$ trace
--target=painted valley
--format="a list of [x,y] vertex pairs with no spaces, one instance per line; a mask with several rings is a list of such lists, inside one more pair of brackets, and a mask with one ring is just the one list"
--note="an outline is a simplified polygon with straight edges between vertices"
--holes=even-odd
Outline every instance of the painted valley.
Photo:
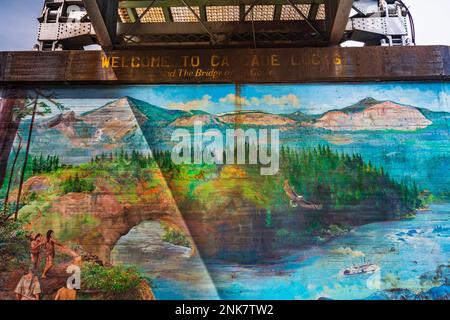
[[[245,86],[166,86],[58,87],[20,92],[23,98],[7,99],[11,106],[7,133],[10,143],[2,147],[0,206],[0,299],[50,299],[65,297],[82,299],[449,299],[450,288],[450,110],[448,85],[437,83],[380,83],[376,84]],[[237,145],[215,144],[218,138],[239,130],[246,134]],[[215,161],[196,161],[196,155],[207,155]],[[206,139],[197,124],[207,133],[214,132],[215,139]],[[277,168],[269,174],[260,173],[275,163]],[[269,131],[272,139],[259,140]],[[180,143],[185,137],[189,143],[180,148]],[[175,131],[180,139],[173,140]]]

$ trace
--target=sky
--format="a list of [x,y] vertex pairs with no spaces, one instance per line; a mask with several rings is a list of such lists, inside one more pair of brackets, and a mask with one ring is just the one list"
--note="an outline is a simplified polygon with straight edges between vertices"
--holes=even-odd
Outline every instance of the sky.
[[[31,50],[36,41],[38,26],[36,18],[40,15],[43,6],[44,0],[1,0],[0,19],[0,51]],[[409,6],[414,17],[416,26],[417,42],[418,45],[450,45],[450,20],[447,15],[450,11],[450,0],[403,0]]]

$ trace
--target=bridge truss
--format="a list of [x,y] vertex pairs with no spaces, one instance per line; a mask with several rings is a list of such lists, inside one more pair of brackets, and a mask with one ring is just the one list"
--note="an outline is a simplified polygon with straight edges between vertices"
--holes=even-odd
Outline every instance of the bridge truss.
[[392,0],[213,0],[45,0],[39,27],[37,50],[80,50],[89,45],[98,44],[107,49],[167,48],[172,47],[182,48],[265,47],[310,47],[338,45],[345,40],[355,40],[364,42],[369,45],[411,45],[409,11],[402,1]]

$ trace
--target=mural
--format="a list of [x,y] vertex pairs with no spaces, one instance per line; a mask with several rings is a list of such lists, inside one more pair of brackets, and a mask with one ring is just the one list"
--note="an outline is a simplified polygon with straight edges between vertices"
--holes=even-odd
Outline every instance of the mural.
[[[2,102],[2,149],[7,149],[1,192],[0,256],[0,299],[26,298],[133,299],[448,299],[450,277],[450,89],[446,83],[378,83],[374,84],[267,85],[235,87],[227,85],[173,86],[57,87],[22,91],[15,100],[4,96]],[[81,269],[81,289],[75,290],[67,284],[67,267],[76,265]],[[226,139],[231,129],[246,134],[242,142],[243,161],[239,161],[239,142],[235,145]]]

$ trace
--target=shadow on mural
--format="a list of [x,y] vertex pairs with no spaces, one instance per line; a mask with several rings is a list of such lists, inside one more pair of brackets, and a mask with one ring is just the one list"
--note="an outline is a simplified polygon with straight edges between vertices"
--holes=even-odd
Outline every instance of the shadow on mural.
[[[450,224],[450,92],[447,83],[385,83],[378,84],[255,86],[180,86],[56,87],[4,92],[1,104],[1,138],[0,299],[202,299],[447,299],[449,290]],[[231,129],[244,131],[243,162],[236,161],[239,145],[227,145],[222,139]],[[81,287],[71,287],[67,282],[69,265],[81,269]],[[260,143],[263,132],[270,132],[271,139],[264,147]],[[270,174],[260,173],[275,162],[278,168]],[[187,161],[174,162],[174,152]],[[276,149],[273,139],[275,131],[280,142]]]

